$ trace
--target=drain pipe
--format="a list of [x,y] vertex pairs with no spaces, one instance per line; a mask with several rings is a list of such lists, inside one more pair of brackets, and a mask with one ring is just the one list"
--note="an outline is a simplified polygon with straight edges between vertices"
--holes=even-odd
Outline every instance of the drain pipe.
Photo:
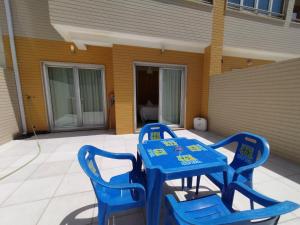
[[16,49],[15,45],[12,18],[11,11],[10,0],[4,0],[5,9],[7,22],[8,28],[9,37],[11,52],[12,59],[13,65],[13,69],[15,77],[16,84],[17,94],[19,105],[20,115],[22,127],[22,131],[23,135],[27,134],[27,128],[26,124],[24,106],[22,93],[20,79],[18,65],[16,53]]

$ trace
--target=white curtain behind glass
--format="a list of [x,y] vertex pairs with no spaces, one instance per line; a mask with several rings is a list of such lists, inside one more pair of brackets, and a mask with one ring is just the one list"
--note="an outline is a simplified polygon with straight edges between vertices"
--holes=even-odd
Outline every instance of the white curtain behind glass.
[[77,126],[77,119],[76,104],[74,86],[73,68],[67,68],[49,67],[48,70],[50,91],[53,116],[54,124],[57,127],[64,127]]
[[162,101],[161,105],[162,109],[162,122],[166,123],[167,124],[180,124],[181,101],[181,84],[182,70],[174,69],[162,69],[162,94],[162,98],[161,96]]
[[79,77],[79,82],[80,90],[81,104],[83,121],[83,125],[104,125],[104,113],[103,106],[104,108],[103,97],[103,89],[102,74],[101,70],[89,69],[78,69]]

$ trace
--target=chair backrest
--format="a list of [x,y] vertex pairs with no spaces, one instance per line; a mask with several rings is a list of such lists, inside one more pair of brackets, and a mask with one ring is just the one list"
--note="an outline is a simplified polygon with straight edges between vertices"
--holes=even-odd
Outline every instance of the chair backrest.
[[97,155],[105,157],[106,153],[105,151],[96,148],[92,146],[86,145],[82,147],[81,148],[78,153],[78,158],[80,165],[81,166],[83,170],[90,179],[95,193],[98,200],[99,201],[100,200],[100,196],[98,196],[99,191],[104,189],[106,188],[108,183],[102,179],[99,169],[95,160],[95,156]]
[[150,140],[155,140],[164,139],[165,137],[165,133],[168,133],[172,138],[176,138],[177,137],[175,133],[167,126],[163,124],[159,123],[149,123],[151,124],[146,124],[141,130],[139,136],[139,143],[141,144],[143,141],[145,135],[147,135],[149,141]]
[[[233,160],[230,165],[232,168],[236,169],[240,167],[249,165],[254,163],[258,160],[263,158],[267,159],[269,155],[269,145],[267,141],[267,140],[260,136],[246,132],[242,132],[230,137],[228,141],[229,142],[231,143],[236,142],[237,144],[235,155]],[[248,170],[243,173],[243,176],[247,177],[248,179],[252,179],[252,176],[253,170]]]

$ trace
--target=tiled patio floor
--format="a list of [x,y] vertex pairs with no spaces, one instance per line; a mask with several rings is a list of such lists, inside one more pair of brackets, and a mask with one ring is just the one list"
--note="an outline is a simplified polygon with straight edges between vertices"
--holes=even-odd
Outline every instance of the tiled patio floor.
[[[0,225],[72,225],[97,224],[96,218],[97,214],[95,207],[96,200],[88,178],[82,172],[77,161],[77,151],[83,144],[88,144],[114,152],[130,152],[136,154],[137,135],[114,135],[106,131],[83,131],[85,132],[58,133],[39,135],[39,143],[41,147],[41,154],[27,166],[10,176],[0,181]],[[284,160],[275,156],[271,156],[267,164],[255,171],[254,184],[255,189],[278,200],[290,200],[300,203],[300,166]],[[32,139],[12,141],[0,147],[0,177],[19,167],[36,155],[38,149],[36,139]],[[111,219],[110,224],[121,225],[145,225],[145,216],[142,209],[116,215]],[[130,169],[130,162],[110,161],[104,161],[100,159],[99,163],[106,179],[113,175]],[[206,143],[216,142],[220,137],[212,134],[183,130],[175,132],[180,136],[200,139]],[[165,189],[166,193],[175,193],[181,201],[192,194],[180,191],[180,181],[175,180],[167,183]],[[287,225],[300,225],[300,209],[281,218],[280,224]],[[210,191],[217,191],[216,187],[204,178],[201,184],[203,193]],[[249,202],[239,197],[235,201],[236,208],[248,208]],[[220,150],[231,159],[233,154],[230,150],[222,149]]]

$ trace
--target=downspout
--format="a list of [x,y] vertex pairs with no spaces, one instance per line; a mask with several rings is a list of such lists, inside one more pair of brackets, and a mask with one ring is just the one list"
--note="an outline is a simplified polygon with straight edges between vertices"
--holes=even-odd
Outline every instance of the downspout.
[[21,85],[20,80],[18,65],[16,53],[16,49],[15,45],[14,36],[13,26],[12,19],[10,3],[10,0],[4,0],[5,9],[8,28],[9,37],[11,52],[13,67],[13,69],[15,77],[17,93],[18,100],[21,120],[22,130],[23,135],[27,134],[27,127],[25,117],[24,105],[23,100]]

